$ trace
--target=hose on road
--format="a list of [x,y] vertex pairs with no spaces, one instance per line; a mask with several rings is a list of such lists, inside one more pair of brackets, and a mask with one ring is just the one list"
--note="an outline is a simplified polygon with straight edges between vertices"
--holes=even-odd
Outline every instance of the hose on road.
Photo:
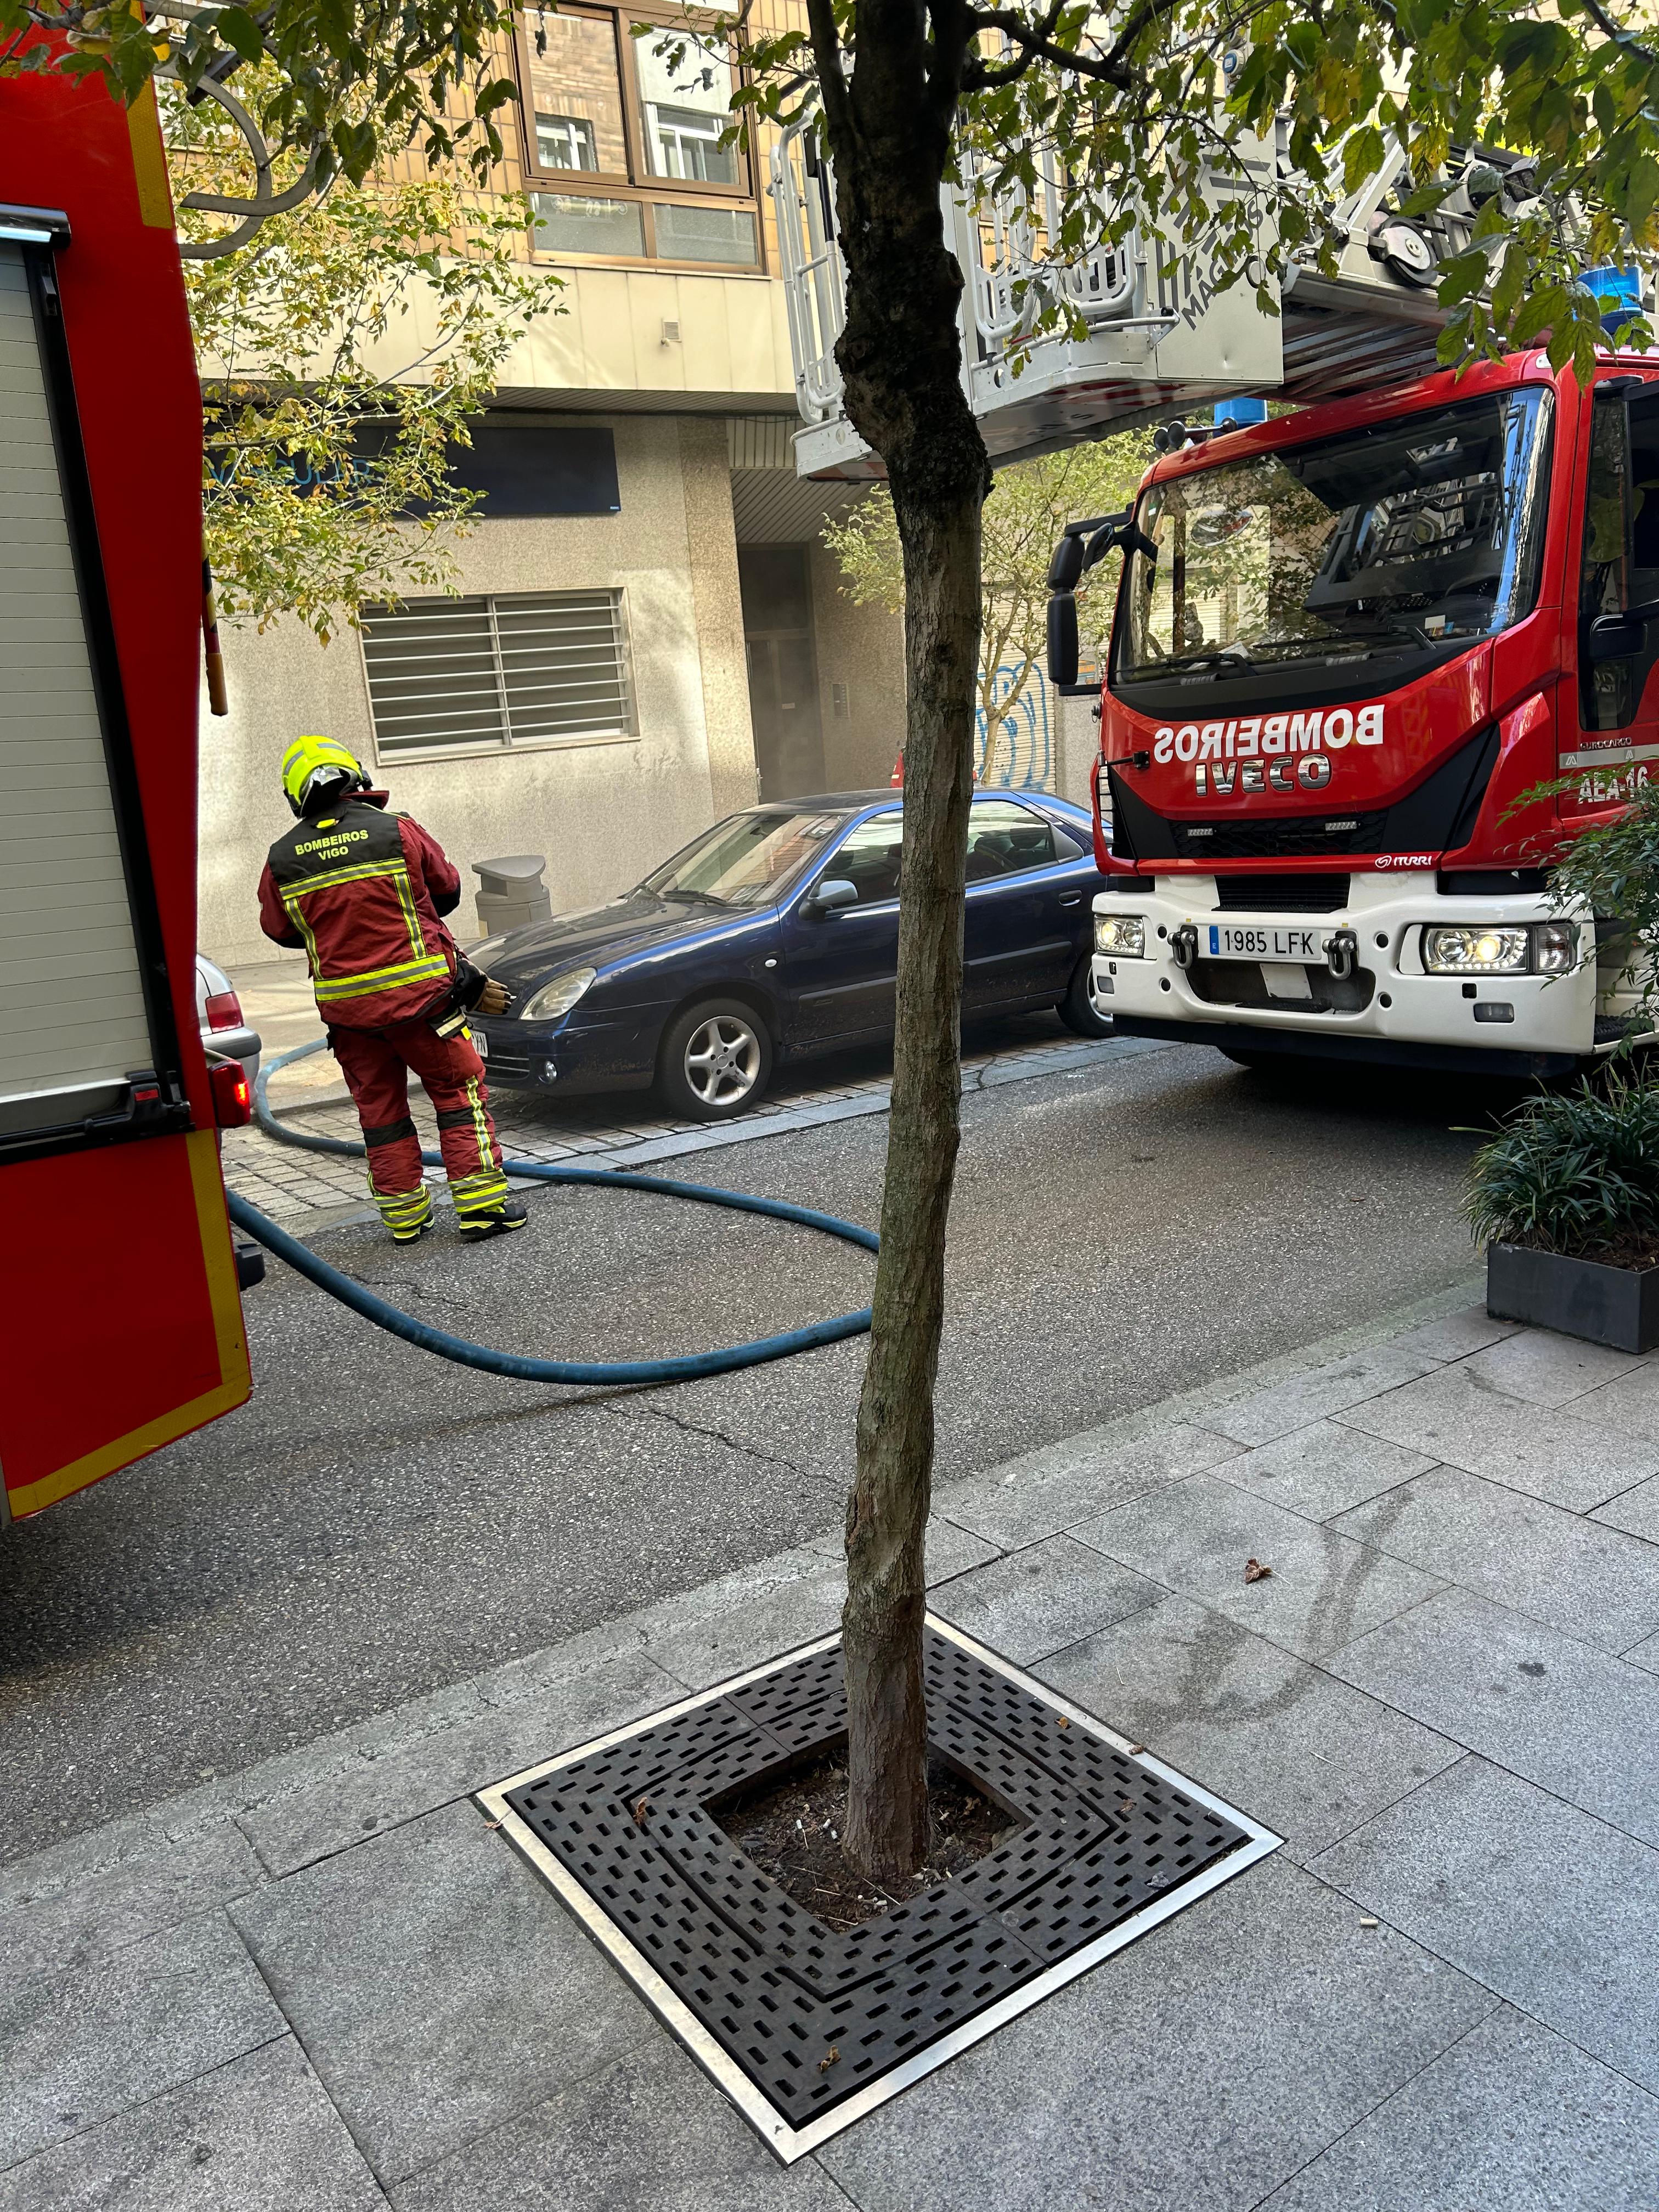
[[[585,1385],[664,1383],[697,1379],[765,1364],[868,1332],[872,1317],[869,1307],[744,1344],[684,1357],[619,1362],[556,1360],[504,1352],[459,1338],[412,1317],[324,1261],[238,1194],[227,1191],[231,1221],[313,1284],[370,1322],[423,1350],[486,1372],[528,1382]],[[757,1195],[623,1170],[587,1169],[507,1158],[507,1175],[540,1182],[634,1189],[764,1216],[830,1235],[874,1254],[880,1249],[876,1233],[825,1212]],[[254,1087],[254,1115],[260,1127],[280,1142],[310,1151],[346,1157],[367,1157],[362,1143],[299,1131],[280,1120],[268,1103],[267,1082],[276,1071],[325,1048],[319,1039],[263,1064]],[[442,1166],[441,1153],[422,1151],[423,1164]]]

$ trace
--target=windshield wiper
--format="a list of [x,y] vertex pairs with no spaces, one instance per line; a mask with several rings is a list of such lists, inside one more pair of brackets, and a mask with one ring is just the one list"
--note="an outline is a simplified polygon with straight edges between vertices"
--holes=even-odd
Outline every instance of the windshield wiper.
[[679,899],[705,904],[723,911],[729,908],[731,902],[705,890],[675,885],[655,894],[664,901]]
[[1182,669],[1194,669],[1207,666],[1224,667],[1231,664],[1248,668],[1255,665],[1253,654],[1241,644],[1231,644],[1227,646],[1168,658],[1158,666]]

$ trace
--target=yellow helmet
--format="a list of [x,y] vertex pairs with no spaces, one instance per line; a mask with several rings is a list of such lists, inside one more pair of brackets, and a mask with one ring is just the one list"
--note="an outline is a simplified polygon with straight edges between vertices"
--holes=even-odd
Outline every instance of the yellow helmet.
[[286,750],[281,765],[281,781],[294,815],[303,816],[306,800],[316,779],[325,775],[330,783],[341,782],[346,790],[368,787],[370,781],[356,757],[343,744],[323,734],[300,735]]

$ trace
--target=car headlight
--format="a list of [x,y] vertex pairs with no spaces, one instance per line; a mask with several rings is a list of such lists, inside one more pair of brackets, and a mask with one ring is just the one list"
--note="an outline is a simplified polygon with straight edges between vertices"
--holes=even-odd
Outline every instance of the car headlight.
[[556,975],[530,997],[522,1006],[520,1018],[524,1020],[540,1021],[559,1018],[569,1012],[594,981],[597,970],[584,967]]
[[1096,914],[1095,920],[1095,948],[1099,954],[1118,957],[1142,957],[1145,952],[1145,919],[1138,915]]
[[1423,954],[1425,968],[1429,973],[1479,975],[1564,974],[1574,968],[1577,948],[1577,929],[1573,923],[1552,922],[1537,924],[1431,926],[1424,930]]

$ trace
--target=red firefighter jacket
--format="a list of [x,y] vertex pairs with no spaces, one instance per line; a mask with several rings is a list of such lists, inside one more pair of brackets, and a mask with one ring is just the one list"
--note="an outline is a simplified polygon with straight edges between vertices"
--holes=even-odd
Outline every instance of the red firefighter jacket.
[[446,997],[457,958],[453,939],[441,918],[459,904],[462,878],[434,839],[412,820],[384,811],[384,794],[356,794],[319,818],[302,822],[272,847],[259,885],[261,928],[270,939],[307,951],[320,1014],[331,1027],[378,1028],[415,1018]]

